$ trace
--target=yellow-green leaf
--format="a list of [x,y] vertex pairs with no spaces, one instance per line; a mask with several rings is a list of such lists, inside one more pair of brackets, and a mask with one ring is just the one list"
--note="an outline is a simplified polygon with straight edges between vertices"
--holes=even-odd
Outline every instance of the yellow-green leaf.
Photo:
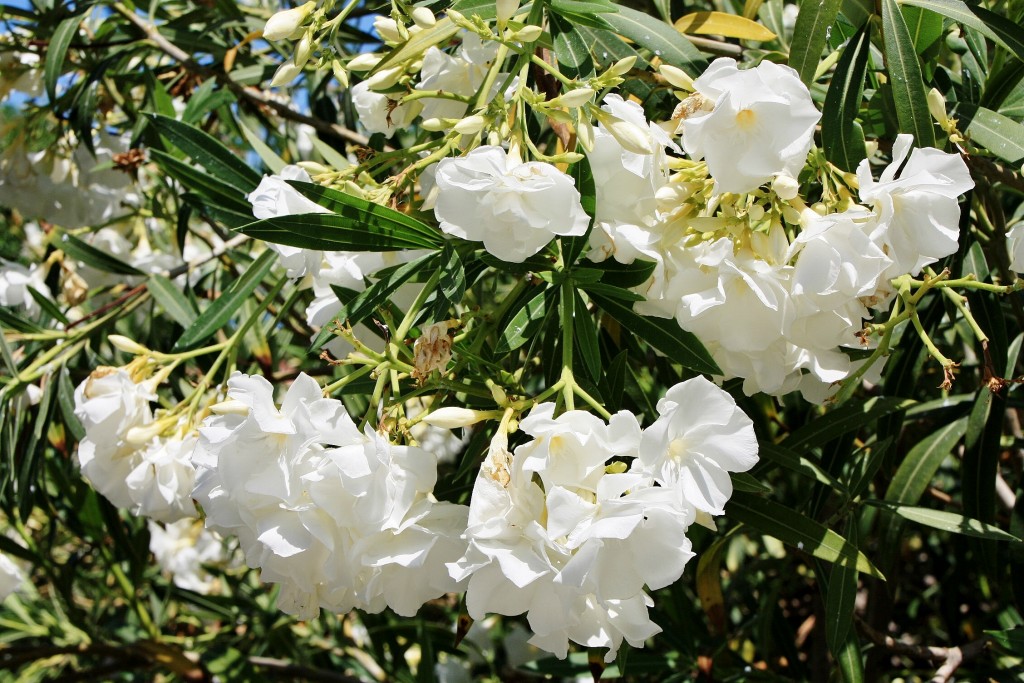
[[717,35],[745,40],[758,41],[769,41],[776,38],[776,34],[757,22],[747,18],[720,12],[709,11],[688,14],[682,17],[675,22],[676,29],[685,34]]

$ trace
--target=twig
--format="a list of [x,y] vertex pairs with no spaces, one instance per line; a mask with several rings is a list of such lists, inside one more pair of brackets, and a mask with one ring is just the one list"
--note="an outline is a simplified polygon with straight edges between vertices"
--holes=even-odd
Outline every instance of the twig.
[[856,624],[863,634],[876,645],[892,653],[909,657],[913,659],[929,661],[933,663],[941,663],[931,680],[931,683],[948,683],[958,669],[963,663],[980,655],[987,649],[990,639],[986,636],[962,646],[954,647],[943,647],[916,645],[901,642],[886,634],[879,632],[858,618]]
[[290,108],[286,105],[271,98],[265,93],[255,88],[243,86],[234,80],[222,70],[201,65],[188,54],[161,35],[155,25],[148,23],[141,17],[118,1],[112,5],[114,9],[145,33],[148,39],[159,49],[177,61],[188,70],[194,73],[213,76],[235,94],[251,102],[271,109],[283,118],[309,125],[321,133],[335,136],[361,146],[366,146],[369,142],[367,137],[338,124],[328,122],[312,117]]
[[740,46],[725,42],[691,35],[683,34],[687,39],[697,47],[707,52],[721,56],[727,56],[737,58],[742,56],[744,49]]

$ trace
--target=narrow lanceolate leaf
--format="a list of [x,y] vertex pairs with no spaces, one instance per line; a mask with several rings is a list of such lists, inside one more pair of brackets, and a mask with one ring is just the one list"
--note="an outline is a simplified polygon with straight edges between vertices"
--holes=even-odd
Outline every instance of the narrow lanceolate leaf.
[[845,492],[845,486],[837,479],[828,473],[818,464],[813,454],[799,455],[783,446],[772,444],[761,444],[759,451],[762,461],[774,463],[792,471],[807,477],[812,478],[836,491]]
[[354,224],[359,225],[390,227],[402,230],[402,234],[417,235],[433,247],[440,247],[444,241],[442,234],[436,229],[429,226],[415,218],[401,212],[334,189],[300,181],[287,181],[305,196],[335,214],[350,217],[354,220],[365,222]]
[[990,109],[959,102],[953,114],[959,119],[960,129],[967,133],[972,142],[987,149],[1000,158],[1017,166],[1024,158],[1024,125]]
[[916,51],[919,55],[927,51],[942,35],[943,20],[940,14],[921,8],[907,6],[902,11],[906,22]]
[[518,348],[530,340],[539,328],[545,317],[548,307],[547,292],[541,289],[517,311],[499,337],[495,352],[500,355],[507,353]]
[[696,78],[703,72],[708,64],[697,48],[671,26],[640,11],[620,5],[617,13],[600,15],[620,34],[640,46],[649,50],[666,63],[684,70],[692,77]]
[[1024,543],[1024,541],[993,525],[955,513],[920,507],[893,504],[880,501],[865,501],[871,504],[880,507],[908,520],[933,528],[963,535],[996,541],[1005,541],[1017,543]]
[[648,65],[645,59],[639,57],[639,53],[611,31],[592,28],[584,26],[576,26],[577,30],[591,48],[591,53],[596,65],[602,70],[620,60],[628,57],[637,56],[635,68],[642,69]]
[[776,34],[761,24],[741,16],[715,11],[706,11],[687,14],[674,22],[675,29],[686,34],[696,34],[717,35],[744,40],[759,41],[768,41],[776,39]]
[[725,633],[727,623],[724,596],[722,588],[721,565],[723,553],[726,543],[730,540],[730,536],[724,536],[715,541],[709,549],[701,554],[698,563],[696,578],[696,589],[701,602],[701,606],[708,618],[712,635],[720,635]]
[[839,670],[845,683],[861,683],[865,680],[864,667],[859,641],[855,630],[851,629],[848,633],[846,642],[834,656]]
[[61,250],[68,256],[104,272],[125,275],[144,275],[143,272],[72,235],[66,233],[61,235],[59,245]]
[[901,4],[928,9],[976,30],[1011,52],[1020,60],[1024,62],[1024,27],[982,7],[957,0],[899,0]]
[[858,571],[879,578],[884,578],[868,559],[843,537],[813,520],[779,503],[740,492],[735,492],[732,499],[726,506],[726,516],[749,526],[767,535],[771,536],[827,562],[850,564]]
[[373,211],[361,211],[351,206],[341,214],[308,214],[271,218],[240,227],[238,231],[255,238],[274,243],[307,249],[327,251],[395,251],[407,249],[436,249],[443,240],[439,237],[435,240],[429,240],[415,232]]
[[870,22],[866,22],[860,30],[847,44],[839,60],[832,80],[827,91],[822,118],[822,140],[826,156],[830,162],[847,171],[854,171],[861,160],[867,157],[862,133],[857,126],[857,116],[861,103],[870,49]]
[[574,339],[579,353],[579,357],[587,373],[593,381],[598,382],[602,371],[599,343],[595,321],[588,311],[586,305],[578,292],[574,288],[574,313],[573,317],[574,333]]
[[148,290],[155,300],[173,320],[186,329],[192,325],[198,316],[191,303],[179,288],[166,278],[159,275],[152,275],[148,282]]
[[276,262],[276,253],[268,249],[256,259],[239,278],[234,281],[193,323],[182,335],[174,347],[175,352],[184,351],[197,347],[227,323],[240,309],[243,303],[253,292],[266,276]]
[[903,504],[914,504],[918,502],[932,480],[941,463],[949,456],[966,431],[968,418],[964,417],[943,426],[933,433],[920,441],[912,448],[898,468],[888,487],[885,498],[889,502]]
[[571,78],[586,78],[594,74],[594,66],[589,47],[585,40],[569,21],[559,17],[552,17],[551,24],[553,35],[553,45],[556,58],[564,74]]
[[813,81],[827,38],[828,32],[835,21],[842,0],[801,0],[790,50],[789,65],[797,71],[802,81],[809,86]]
[[915,403],[911,400],[888,397],[882,397],[854,403],[849,402],[837,409],[829,411],[824,418],[814,420],[789,435],[781,445],[795,453],[801,454],[804,450],[820,446],[835,438],[853,432],[871,424],[879,418],[906,408]]
[[928,110],[925,88],[919,58],[915,50],[910,33],[896,0],[882,0],[883,37],[886,63],[900,130],[914,135],[915,144],[920,147],[935,146],[933,121]]
[[149,120],[166,140],[186,154],[190,158],[220,180],[234,187],[244,194],[248,194],[260,183],[262,176],[215,138],[198,128],[165,116],[150,113]]
[[1024,627],[1018,626],[1018,627],[1006,630],[998,631],[984,631],[1001,646],[1018,656],[1024,655]]
[[857,526],[855,517],[851,517],[846,532],[850,547],[844,549],[845,562],[833,564],[827,586],[825,617],[826,642],[834,658],[838,661],[841,653],[847,642],[853,621],[856,595],[858,586],[858,576],[855,566],[856,538]]
[[[374,67],[369,76],[392,64],[397,65],[405,61],[419,57],[431,47],[446,42],[460,30],[449,18],[445,17],[440,19],[430,28],[420,31],[413,35],[398,49],[392,52]],[[467,9],[470,15],[483,13],[480,11],[471,11]]]
[[695,371],[707,374],[721,374],[721,370],[696,336],[681,329],[675,320],[650,317],[635,313],[630,305],[618,300],[601,295],[588,289],[588,293],[593,301],[627,330],[636,335],[664,354],[671,360]]
[[58,25],[46,49],[46,55],[44,65],[44,86],[50,102],[54,102],[56,98],[56,85],[61,73],[64,60],[69,46],[77,32],[83,16],[77,15],[65,19]]

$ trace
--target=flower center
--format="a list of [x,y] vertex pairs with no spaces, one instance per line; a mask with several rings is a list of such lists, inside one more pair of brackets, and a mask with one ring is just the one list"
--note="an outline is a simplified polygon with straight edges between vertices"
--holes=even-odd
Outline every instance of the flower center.
[[743,109],[738,112],[736,116],[736,122],[738,127],[743,130],[748,130],[756,124],[757,116],[753,110],[749,109]]

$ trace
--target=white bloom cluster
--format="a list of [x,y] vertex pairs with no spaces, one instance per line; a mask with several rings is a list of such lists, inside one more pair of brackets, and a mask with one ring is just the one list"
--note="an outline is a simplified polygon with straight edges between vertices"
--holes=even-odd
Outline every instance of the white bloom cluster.
[[216,579],[203,568],[208,565],[223,565],[228,559],[224,541],[216,532],[206,529],[201,521],[193,519],[182,519],[164,526],[150,520],[148,524],[150,535],[149,548],[162,570],[171,575],[175,586],[202,594],[209,594],[217,588]]
[[[603,124],[598,129],[591,158],[597,188],[598,208],[590,255],[595,261],[612,257],[627,264],[638,258],[656,262],[652,278],[637,290],[647,299],[635,305],[638,313],[675,318],[682,328],[700,337],[727,377],[742,377],[747,394],[761,391],[779,395],[800,389],[808,400],[820,402],[857,367],[841,347],[857,348],[863,320],[872,318],[869,308],[887,302],[892,295],[891,280],[907,273],[914,275],[957,249],[959,211],[958,197],[974,185],[961,157],[934,149],[911,150],[912,138],[902,134],[895,143],[891,163],[875,182],[865,160],[858,169],[860,205],[851,203],[842,212],[821,214],[802,204],[796,182],[813,142],[814,127],[820,116],[792,69],[767,62],[741,72],[732,60],[718,59],[693,85],[697,92],[681,104],[683,147],[694,161],[669,158],[664,151],[674,147],[655,125],[646,123],[638,106],[607,96],[603,110],[648,132],[652,154],[629,151]],[[695,160],[706,162],[706,174]],[[760,187],[771,181],[771,193]]]
[[728,472],[746,471],[757,462],[757,445],[751,421],[739,409],[730,396],[702,377],[674,386],[658,404],[659,419],[644,431],[634,415],[622,410],[606,424],[590,413],[572,410],[554,418],[554,404],[539,404],[520,425],[533,439],[509,453],[506,434],[500,430],[492,442],[473,489],[466,537],[470,545],[465,555],[450,566],[455,579],[468,580],[467,605],[470,616],[479,620],[489,612],[511,615],[526,613],[533,634],[530,643],[564,658],[570,640],[586,646],[609,648],[605,661],[612,661],[623,639],[637,647],[662,630],[649,619],[648,608],[654,604],[643,587],[654,590],[676,582],[692,554],[686,532],[699,515],[720,514],[733,489]]
[[75,391],[75,413],[86,431],[76,453],[83,476],[114,505],[163,522],[172,522],[197,515],[190,494],[195,482],[195,470],[191,463],[191,454],[196,442],[196,435],[179,431],[168,437],[153,435],[154,416],[149,404],[157,398],[151,381],[136,382],[125,368],[101,367],[94,371]]
[[356,607],[375,613],[387,607],[404,616],[411,616],[426,601],[457,589],[444,564],[461,556],[466,545],[459,538],[465,527],[467,508],[435,500],[431,493],[437,476],[434,455],[418,448],[393,445],[372,430],[359,431],[338,400],[323,398],[319,384],[302,374],[290,387],[279,409],[274,403],[272,386],[265,379],[236,373],[228,382],[228,400],[213,409],[219,414],[204,422],[194,460],[200,469],[195,495],[205,509],[208,528],[239,537],[248,565],[261,568],[262,580],[281,584],[279,607],[304,619],[316,616],[322,608],[344,613]]

